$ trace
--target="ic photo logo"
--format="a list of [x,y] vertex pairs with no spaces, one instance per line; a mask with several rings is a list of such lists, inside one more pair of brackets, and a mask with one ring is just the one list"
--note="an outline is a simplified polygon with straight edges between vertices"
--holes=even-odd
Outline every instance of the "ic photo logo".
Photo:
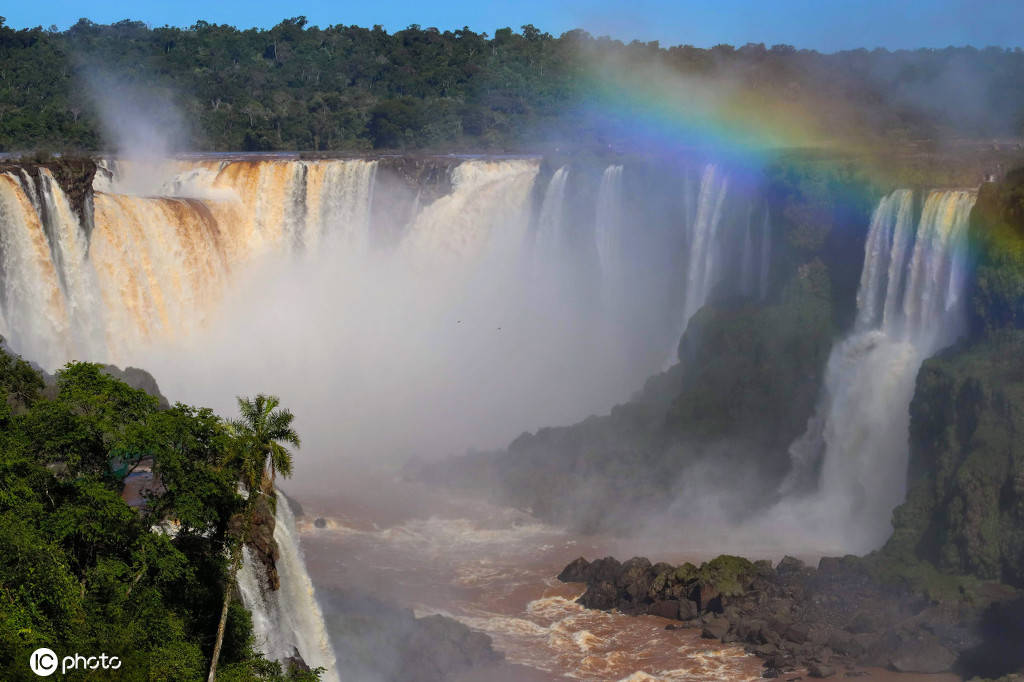
[[115,670],[121,668],[121,662],[118,657],[105,654],[87,657],[77,653],[59,658],[55,652],[48,648],[39,648],[31,654],[29,662],[31,670],[38,676],[46,677],[54,673],[59,667],[62,674],[77,670]]
[[48,676],[55,672],[58,666],[58,657],[51,649],[45,648],[40,648],[33,652],[30,658],[30,668],[37,676]]

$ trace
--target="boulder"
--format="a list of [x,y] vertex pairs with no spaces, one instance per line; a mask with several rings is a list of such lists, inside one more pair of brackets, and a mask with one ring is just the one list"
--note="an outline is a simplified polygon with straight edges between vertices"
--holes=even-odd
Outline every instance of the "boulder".
[[584,594],[579,598],[578,602],[585,607],[602,610],[609,610],[619,606],[619,592],[613,583],[605,582],[590,583]]
[[556,578],[562,582],[587,582],[589,575],[589,571],[591,564],[584,557],[579,557],[568,564]]
[[702,611],[721,609],[721,593],[717,586],[713,583],[708,581],[699,581],[693,585],[688,596],[693,601],[696,603],[698,609]]
[[645,558],[635,557],[622,564],[615,584],[627,595],[629,600],[635,603],[643,601],[647,596],[654,576],[651,573],[651,562]]
[[786,555],[779,563],[776,567],[776,573],[781,576],[787,576],[800,575],[807,572],[808,568],[804,562],[794,557]]
[[802,644],[808,641],[810,631],[810,627],[804,623],[794,623],[787,628],[783,634],[783,637],[787,640],[798,644]]
[[685,621],[695,619],[699,614],[699,610],[695,602],[685,598],[678,600],[679,608],[679,612],[678,619]]
[[293,654],[283,659],[282,663],[285,670],[289,675],[295,675],[298,673],[308,673],[312,671],[306,662],[305,662],[297,648],[293,647]]
[[590,565],[586,581],[589,582],[604,582],[615,583],[622,569],[622,565],[619,561],[612,557],[606,557],[593,561]]
[[956,655],[943,645],[938,639],[933,636],[924,633],[912,638],[901,639],[890,661],[891,668],[899,672],[934,674],[950,670],[956,659]]
[[823,663],[811,663],[808,667],[808,675],[812,678],[828,678],[835,675],[835,669],[828,665]]
[[728,620],[724,618],[713,618],[706,623],[702,631],[702,637],[706,639],[717,639],[721,640],[729,632],[730,624]]
[[648,609],[648,614],[674,620],[678,620],[680,616],[680,602],[677,600],[663,600],[655,601]]

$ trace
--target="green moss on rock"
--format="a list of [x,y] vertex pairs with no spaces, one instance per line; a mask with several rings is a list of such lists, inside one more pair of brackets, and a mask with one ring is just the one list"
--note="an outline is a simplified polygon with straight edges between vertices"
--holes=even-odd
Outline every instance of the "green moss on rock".
[[1024,332],[1005,330],[971,346],[954,349],[927,361],[919,374],[914,398],[911,404],[910,454],[910,486],[907,501],[894,512],[894,534],[885,549],[886,554],[904,561],[923,560],[947,572],[1024,586],[1024,385]]

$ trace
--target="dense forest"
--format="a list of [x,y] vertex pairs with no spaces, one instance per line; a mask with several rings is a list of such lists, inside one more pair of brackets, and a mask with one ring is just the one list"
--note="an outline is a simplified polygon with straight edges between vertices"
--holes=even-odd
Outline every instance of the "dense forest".
[[[720,45],[707,49],[634,42],[628,44],[574,30],[555,37],[527,24],[519,32],[499,27],[492,36],[467,29],[443,31],[414,25],[389,35],[382,27],[310,26],[299,16],[268,29],[242,29],[200,21],[188,28],[152,27],[136,20],[101,26],[83,18],[63,33],[54,27],[16,30],[0,23],[0,151],[103,149],[116,134],[131,133],[133,113],[157,126],[139,131],[135,143],[159,133],[180,148],[198,150],[290,150],[363,151],[372,149],[529,150],[551,145],[584,146],[626,145],[630,121],[644,110],[614,101],[623,85],[663,77],[655,95],[686,89],[695,82],[745,93],[741,102],[731,103],[731,115],[792,121],[812,120],[818,140],[858,135],[887,143],[942,138],[987,138],[1020,135],[1024,121],[1024,51],[970,47],[911,51],[861,50],[824,54],[783,45]],[[953,103],[947,96],[953,88],[962,95]],[[698,115],[710,115],[695,104]]]
[[[22,359],[0,349],[0,545],[0,667],[6,679],[36,679],[25,663],[36,647],[52,647],[61,656],[75,652],[119,657],[121,667],[115,679],[162,680],[202,679],[209,667],[230,567],[228,548],[237,536],[237,519],[244,518],[248,506],[238,484],[253,461],[237,455],[246,435],[208,410],[179,404],[173,406],[110,375],[112,371],[91,363],[70,363],[53,378],[45,378]],[[265,660],[255,648],[251,616],[237,598],[230,605],[218,672],[220,680],[288,680],[312,682],[318,675]],[[161,494],[144,493],[136,504],[122,496],[125,477],[144,460],[150,463]]]

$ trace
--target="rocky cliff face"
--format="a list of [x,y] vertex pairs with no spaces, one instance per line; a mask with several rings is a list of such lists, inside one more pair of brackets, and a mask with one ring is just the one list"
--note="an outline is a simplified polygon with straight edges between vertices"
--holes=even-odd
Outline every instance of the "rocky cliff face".
[[983,186],[972,216],[971,235],[976,267],[971,286],[970,312],[972,320],[972,338],[926,362],[918,376],[911,412],[909,488],[907,500],[894,514],[895,532],[884,552],[904,562],[920,561],[944,571],[1024,587],[1024,330],[1024,169],[1008,173],[1004,180]]
[[911,487],[906,503],[895,513],[895,533],[885,550],[899,556],[911,556],[930,563],[944,571],[1004,582],[1024,588],[1024,332],[1002,331],[985,340],[929,360],[919,374],[911,412]]
[[970,306],[972,338],[926,362],[919,374],[911,410],[910,488],[906,502],[894,513],[894,534],[883,552],[908,565],[918,562],[941,571],[1024,587],[1024,399],[1024,170],[1010,172],[1002,181],[983,186],[972,216],[971,236],[976,268],[971,284]]

